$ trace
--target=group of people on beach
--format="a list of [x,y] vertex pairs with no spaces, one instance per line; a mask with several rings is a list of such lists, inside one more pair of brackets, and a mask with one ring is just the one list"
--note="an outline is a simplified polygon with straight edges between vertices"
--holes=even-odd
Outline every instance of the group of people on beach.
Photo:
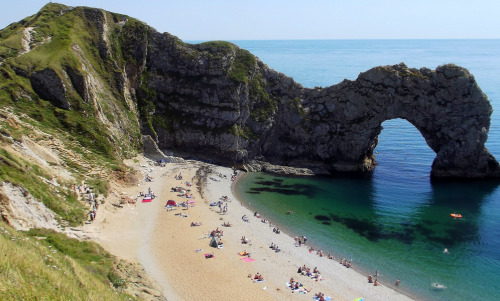
[[299,236],[301,237],[296,237],[294,238],[295,244],[295,245],[299,247],[303,245],[307,242],[307,237],[305,236]]
[[233,173],[231,177],[231,181],[235,181],[238,174],[238,172],[234,167],[233,169]]
[[292,292],[296,291],[303,292],[310,292],[310,289],[305,289],[305,286],[297,281],[292,277],[291,278],[287,284],[288,286],[292,291]]
[[[372,275],[368,275],[368,283],[373,283],[374,286],[378,286],[379,284],[378,279],[375,278],[375,280]],[[399,279],[397,283],[398,283],[399,286]]]
[[277,253],[281,251],[279,247],[277,247],[279,246],[273,243],[270,243],[272,244],[268,247],[270,248]]
[[217,227],[216,229],[211,231],[209,235],[211,237],[218,237],[220,239],[224,235],[222,230],[221,230]]
[[75,192],[79,195],[83,194],[87,194],[86,198],[84,197],[87,201],[89,205],[89,222],[93,222],[96,218],[99,205],[99,203],[97,199],[97,196],[90,187],[84,183],[82,184],[84,185],[79,185],[73,184],[72,187]]
[[317,267],[315,267],[311,272],[311,269],[304,264],[303,266],[298,268],[297,273],[309,277],[316,280],[317,281],[324,280],[324,278],[321,274]]
[[352,268],[352,266],[351,261],[348,261],[344,258],[342,259],[338,262],[347,268]]

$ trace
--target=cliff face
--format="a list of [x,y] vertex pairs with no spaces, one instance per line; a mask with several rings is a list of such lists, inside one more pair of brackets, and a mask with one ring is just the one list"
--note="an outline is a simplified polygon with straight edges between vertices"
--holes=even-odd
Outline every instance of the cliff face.
[[[247,51],[227,42],[212,42],[190,45],[167,33],[159,33],[145,24],[131,18],[94,9],[47,6],[51,9],[50,18],[54,24],[64,24],[66,31],[82,23],[80,30],[87,30],[86,39],[67,36],[67,44],[61,50],[68,58],[58,63],[28,64],[21,58],[30,56],[20,42],[18,56],[0,49],[5,75],[29,78],[30,84],[23,82],[9,95],[24,95],[49,101],[61,110],[89,113],[108,128],[107,134],[111,141],[122,141],[123,149],[127,143],[137,144],[139,125],[141,133],[152,135],[161,148],[212,160],[219,163],[239,165],[249,169],[260,168],[262,162],[310,169],[316,173],[327,173],[339,171],[371,171],[376,164],[373,152],[384,121],[396,118],[406,119],[418,129],[436,155],[431,174],[438,177],[499,177],[500,166],[484,146],[490,125],[491,105],[467,70],[453,65],[440,66],[436,70],[407,68],[404,64],[374,68],[362,74],[354,81],[347,80],[328,88],[306,89],[292,79],[271,69]],[[2,36],[5,44],[7,34],[34,25],[26,23],[4,29]],[[41,43],[55,43],[48,34],[38,38]],[[77,20],[72,25],[62,22],[68,19]],[[37,50],[43,55],[42,46],[38,46]],[[40,30],[35,27],[28,32]]]
[[485,148],[492,107],[468,70],[452,65],[439,66],[435,71],[425,68],[419,70],[407,68],[404,64],[374,68],[362,74],[354,81],[348,81],[323,89],[306,89],[289,78],[270,69],[264,64],[236,46],[220,42],[197,45],[182,44],[173,36],[152,32],[145,67],[148,73],[147,87],[155,92],[153,117],[158,117],[159,122],[152,122],[159,143],[162,148],[174,149],[235,164],[251,165],[254,159],[274,164],[308,168],[319,174],[340,171],[371,171],[376,164],[373,153],[384,121],[396,118],[406,119],[417,128],[436,155],[432,168],[432,176],[475,177],[498,176],[498,164]]

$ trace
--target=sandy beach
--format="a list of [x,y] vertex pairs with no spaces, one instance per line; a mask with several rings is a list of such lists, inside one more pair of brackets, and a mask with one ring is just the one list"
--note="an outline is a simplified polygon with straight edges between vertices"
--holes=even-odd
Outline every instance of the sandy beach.
[[[128,164],[153,178],[153,182],[142,181],[138,186],[117,188],[106,200],[104,209],[100,209],[95,222],[84,229],[102,245],[112,253],[125,259],[141,263],[149,274],[159,283],[167,300],[310,300],[319,291],[335,300],[352,300],[361,297],[365,300],[413,300],[382,283],[378,287],[368,282],[366,276],[342,265],[338,261],[318,256],[315,251],[309,252],[309,246],[296,247],[294,239],[284,233],[276,234],[269,225],[261,221],[265,214],[258,218],[235,198],[232,192],[231,169],[195,161],[184,163],[170,164],[162,168],[142,159],[138,162]],[[140,196],[136,204],[123,204],[121,209],[115,205],[123,195],[135,198],[149,189],[157,196],[152,202],[142,203]],[[319,281],[297,273],[298,267],[304,265],[312,269],[317,267],[324,279]],[[217,229],[222,230],[223,248],[210,247],[210,232]],[[293,292],[286,284],[292,277],[306,288],[307,293]],[[168,212],[164,207],[169,199],[179,203],[191,201],[191,207],[179,207]],[[214,202],[218,202],[222,196],[228,196],[227,212],[220,212],[219,206],[209,206]],[[179,192],[172,191],[171,187],[180,187],[191,190],[192,198],[181,197]],[[264,278],[264,282],[253,282],[252,277],[259,272]],[[278,245],[281,252],[275,252],[269,247],[273,243]],[[243,235],[250,241],[246,245],[240,241]],[[241,219],[245,214],[249,218],[248,223]],[[174,178],[182,172],[182,181]],[[191,226],[191,222],[199,222],[201,226]],[[225,222],[230,222],[232,227],[223,227]],[[203,255],[212,253],[213,257],[208,259]],[[246,251],[250,257],[237,254]],[[188,187],[185,182],[191,182],[192,186]]]

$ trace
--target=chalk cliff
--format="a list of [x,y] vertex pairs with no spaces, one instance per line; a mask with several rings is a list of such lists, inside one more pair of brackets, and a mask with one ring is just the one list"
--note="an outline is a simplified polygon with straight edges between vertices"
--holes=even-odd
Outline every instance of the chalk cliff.
[[[30,86],[24,82],[16,89],[11,89],[10,96],[23,95],[50,101],[57,109],[90,113],[109,129],[106,133],[112,143],[119,141],[120,149],[114,149],[115,156],[129,145],[141,143],[137,133],[151,135],[162,149],[254,170],[269,164],[305,168],[321,175],[340,171],[369,172],[377,165],[373,153],[384,121],[401,117],[415,126],[436,155],[432,168],[432,177],[500,177],[500,165],[484,146],[487,139],[492,109],[487,97],[467,70],[451,64],[440,66],[435,70],[409,68],[403,64],[377,67],[360,74],[355,81],[345,80],[339,84],[324,88],[307,89],[287,76],[273,70],[247,51],[227,42],[210,42],[194,45],[185,43],[168,33],[160,33],[143,23],[129,17],[96,9],[48,5],[40,14],[50,17],[53,23],[88,30],[84,37],[64,36],[69,40],[60,51],[67,57],[58,64],[22,61],[19,57],[29,57],[29,53],[18,54],[27,48],[20,46],[17,54],[0,52],[5,75],[29,78]],[[53,45],[59,31],[47,32],[38,37],[39,43]],[[29,50],[43,52],[42,46],[32,45]],[[34,26],[27,22],[17,27]],[[75,25],[66,24],[69,17]]]

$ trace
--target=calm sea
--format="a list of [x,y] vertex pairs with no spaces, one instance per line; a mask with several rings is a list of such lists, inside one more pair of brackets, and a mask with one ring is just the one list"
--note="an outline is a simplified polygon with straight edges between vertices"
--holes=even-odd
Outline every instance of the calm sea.
[[[361,272],[373,274],[378,269],[380,281],[391,286],[397,278],[401,280],[400,289],[423,300],[500,300],[500,191],[496,182],[487,181],[467,183],[458,182],[431,183],[429,175],[434,154],[416,129],[405,120],[397,119],[384,122],[375,155],[379,164],[370,178],[334,177],[280,177],[262,174],[250,174],[235,188],[243,202],[292,234],[306,235],[312,244],[339,257],[350,259]],[[253,53],[272,68],[294,78],[305,87],[326,86],[338,83],[346,78],[353,80],[362,72],[376,66],[404,62],[410,67],[428,67],[433,69],[442,64],[453,63],[467,68],[475,77],[479,85],[490,100],[494,108],[487,147],[496,158],[500,160],[500,40],[304,40],[300,41],[232,41]],[[446,290],[434,290],[430,285],[435,282],[445,285]],[[450,213],[462,213],[463,219],[452,219]],[[290,209],[294,211],[293,215],[284,214]]]

